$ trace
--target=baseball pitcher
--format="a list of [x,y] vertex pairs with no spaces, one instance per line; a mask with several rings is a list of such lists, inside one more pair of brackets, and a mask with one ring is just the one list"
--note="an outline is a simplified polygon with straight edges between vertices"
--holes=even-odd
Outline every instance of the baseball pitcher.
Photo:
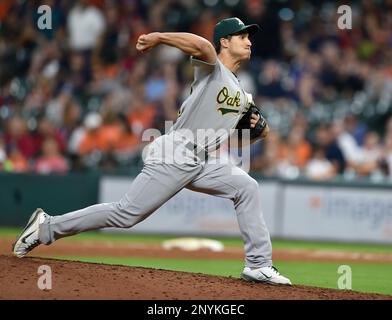
[[[251,45],[250,36],[254,35],[259,29],[258,25],[245,25],[239,18],[229,18],[221,21],[215,26],[213,39],[214,45],[202,37],[189,33],[161,33],[157,32],[141,35],[137,41],[136,48],[141,54],[161,44],[175,47],[190,55],[190,62],[194,69],[194,81],[191,88],[191,94],[182,104],[179,111],[179,117],[168,133],[156,139],[147,147],[143,169],[130,186],[129,190],[118,202],[98,204],[59,216],[50,216],[41,209],[35,210],[13,247],[13,254],[18,257],[23,257],[39,244],[48,245],[61,238],[77,234],[81,232],[108,227],[129,228],[147,218],[163,204],[184,188],[232,200],[235,208],[239,226],[244,242],[245,264],[241,277],[246,280],[274,284],[291,285],[290,280],[280,274],[272,264],[272,250],[270,236],[263,217],[258,183],[243,170],[231,164],[212,160],[210,153],[219,148],[219,145],[228,139],[233,129],[239,129],[241,133],[248,129],[249,144],[268,135],[268,126],[260,111],[254,104],[250,95],[245,92],[236,76],[241,63],[250,59],[251,53]],[[245,133],[239,138],[244,142]]]

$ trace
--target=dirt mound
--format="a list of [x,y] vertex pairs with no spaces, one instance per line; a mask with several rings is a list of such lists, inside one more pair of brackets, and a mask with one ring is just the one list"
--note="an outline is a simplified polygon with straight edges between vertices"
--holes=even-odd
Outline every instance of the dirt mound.
[[[263,285],[244,281],[238,279],[164,270],[78,262],[36,258],[26,258],[20,259],[6,255],[0,255],[0,262],[0,299],[85,299],[174,300],[261,300],[278,299],[303,300],[370,299],[392,299],[392,296],[303,286],[294,286],[290,287]],[[38,272],[38,268],[42,265],[50,266],[52,275],[52,289],[44,291],[39,289],[37,283],[41,275]]]

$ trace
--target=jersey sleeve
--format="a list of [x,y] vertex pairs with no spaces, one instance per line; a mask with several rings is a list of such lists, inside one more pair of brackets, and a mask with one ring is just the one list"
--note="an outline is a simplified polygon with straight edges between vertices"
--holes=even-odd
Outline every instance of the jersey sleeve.
[[215,71],[219,66],[218,59],[212,64],[198,59],[192,56],[190,58],[191,65],[194,67],[194,80],[196,81],[200,80]]

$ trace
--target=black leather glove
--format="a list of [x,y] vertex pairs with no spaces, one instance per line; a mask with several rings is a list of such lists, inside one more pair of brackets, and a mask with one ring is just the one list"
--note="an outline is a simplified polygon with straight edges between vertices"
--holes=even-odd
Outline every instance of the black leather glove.
[[[250,140],[261,139],[265,138],[268,134],[269,128],[266,120],[261,113],[259,108],[254,104],[252,103],[247,111],[243,115],[239,122],[238,122],[236,127],[239,131],[239,139],[242,139],[242,129],[250,129]],[[260,117],[254,128],[250,128],[251,114],[255,114]]]

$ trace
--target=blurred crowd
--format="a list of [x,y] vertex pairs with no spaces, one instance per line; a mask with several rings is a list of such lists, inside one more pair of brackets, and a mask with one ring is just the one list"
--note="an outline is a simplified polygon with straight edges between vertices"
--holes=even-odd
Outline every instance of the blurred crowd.
[[[251,60],[243,66],[238,76],[246,90],[251,93],[266,117],[272,130],[268,139],[252,146],[252,169],[265,175],[289,178],[305,177],[321,180],[328,180],[338,176],[350,179],[365,177],[379,181],[392,175],[392,0],[351,1],[352,30],[342,30],[337,27],[339,2],[303,0],[291,1],[239,0],[65,0],[25,1],[1,0],[0,5],[0,171],[14,172],[61,173],[80,170],[115,170],[139,165],[141,152],[147,142],[142,136],[145,129],[155,128],[164,134],[165,120],[175,121],[180,104],[189,95],[193,74],[188,57],[175,48],[161,46],[143,55],[136,53],[135,44],[139,35],[154,31],[177,31],[192,32],[211,40],[214,26],[221,19],[236,15],[246,23],[258,23],[262,29],[253,40]],[[51,8],[51,29],[39,29],[38,22],[42,15],[37,10],[42,4]]]

